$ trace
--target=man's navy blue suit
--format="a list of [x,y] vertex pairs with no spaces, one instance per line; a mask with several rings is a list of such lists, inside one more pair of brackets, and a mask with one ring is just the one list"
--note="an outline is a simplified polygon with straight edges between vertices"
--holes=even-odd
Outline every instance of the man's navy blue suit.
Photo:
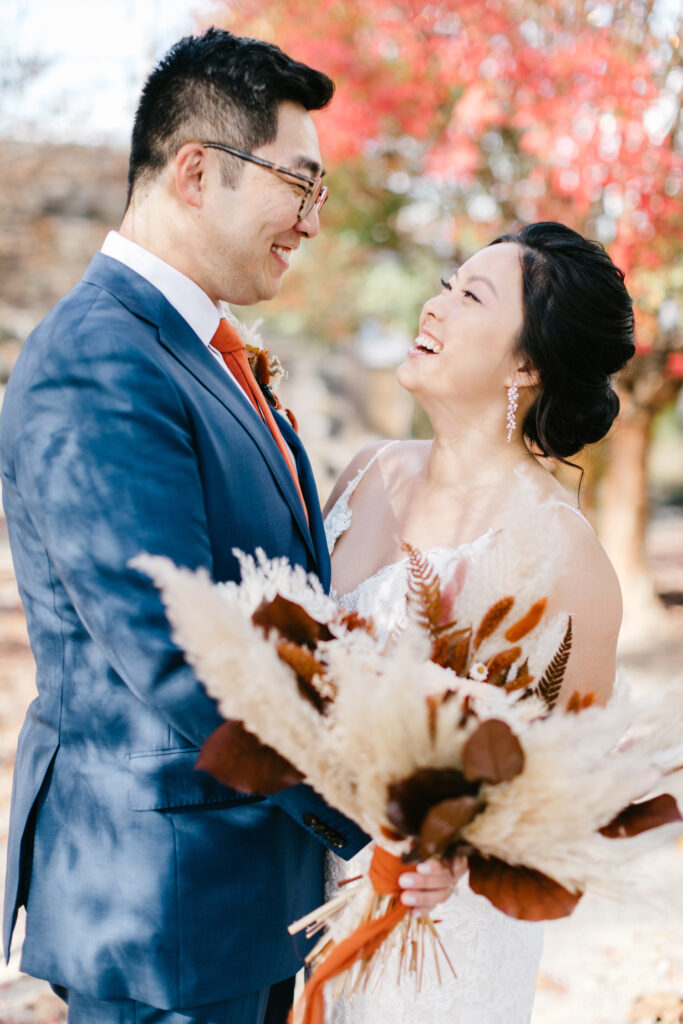
[[153,285],[117,261],[98,253],[81,281],[28,338],[6,390],[1,425],[2,487],[12,552],[36,662],[38,691],[20,735],[12,802],[3,937],[7,953],[19,904],[28,905],[22,970],[101,1000],[131,999],[166,1009],[212,1003],[253,991],[296,973],[301,961],[285,926],[321,901],[325,845],[348,858],[366,842],[364,834],[303,785],[268,798],[241,796],[194,768],[198,749],[222,718],[171,640],[160,597],[150,581],[127,565],[141,551],[165,555],[184,566],[206,567],[217,581],[240,578],[233,548],[287,557],[329,582],[329,564],[312,472],[300,442],[282,416],[281,429],[295,456],[310,519],[310,529],[288,469],[267,429],[199,338]]

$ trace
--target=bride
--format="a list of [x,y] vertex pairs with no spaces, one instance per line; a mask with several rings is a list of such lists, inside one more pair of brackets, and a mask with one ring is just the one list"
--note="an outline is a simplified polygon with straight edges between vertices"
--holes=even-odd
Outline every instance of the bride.
[[[610,379],[634,353],[633,311],[622,276],[601,247],[558,223],[538,223],[499,238],[468,260],[423,307],[417,339],[397,373],[398,381],[423,406],[433,428],[433,440],[374,444],[359,453],[340,477],[326,506],[326,529],[332,557],[332,585],[342,605],[373,617],[378,628],[388,631],[405,615],[407,576],[402,541],[420,549],[444,574],[464,550],[485,549],[495,535],[504,544],[533,503],[535,515],[560,516],[566,548],[565,570],[556,575],[548,612],[571,611],[575,641],[560,695],[562,705],[574,691],[592,691],[602,703],[609,698],[615,674],[616,646],[622,611],[620,588],[613,568],[586,519],[548,470],[606,435],[619,410],[619,402]],[[440,934],[458,975],[439,982],[427,969],[420,996],[386,982],[378,991],[358,994],[334,1007],[334,1024],[523,1024],[530,1019],[542,942],[542,925],[509,919],[470,891],[463,878],[438,910]],[[330,886],[361,871],[369,855],[364,851],[351,861],[330,863]],[[419,900],[406,886],[402,900],[413,905]]]

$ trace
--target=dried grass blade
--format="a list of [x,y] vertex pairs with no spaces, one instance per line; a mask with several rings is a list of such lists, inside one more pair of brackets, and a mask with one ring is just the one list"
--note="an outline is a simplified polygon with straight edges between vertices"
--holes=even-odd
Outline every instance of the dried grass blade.
[[490,607],[482,619],[475,635],[473,647],[474,651],[478,649],[482,642],[494,632],[512,608],[514,604],[514,597],[509,596],[499,600]]

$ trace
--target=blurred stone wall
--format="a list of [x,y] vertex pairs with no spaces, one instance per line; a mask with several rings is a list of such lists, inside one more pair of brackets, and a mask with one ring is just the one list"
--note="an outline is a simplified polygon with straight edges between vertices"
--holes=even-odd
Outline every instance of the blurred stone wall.
[[0,384],[5,380],[26,335],[45,314],[80,278],[92,255],[100,246],[107,231],[120,223],[125,203],[127,156],[125,152],[95,147],[42,145],[3,140],[0,146]]

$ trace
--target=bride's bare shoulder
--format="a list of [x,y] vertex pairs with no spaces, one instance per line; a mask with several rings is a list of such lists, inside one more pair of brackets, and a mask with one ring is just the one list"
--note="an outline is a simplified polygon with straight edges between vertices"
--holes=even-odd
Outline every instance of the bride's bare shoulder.
[[326,515],[342,494],[350,481],[378,455],[377,461],[383,465],[395,466],[415,462],[426,457],[425,448],[430,442],[418,441],[397,441],[379,440],[364,446],[353,458],[342,472],[336,482],[325,505],[324,514]]

